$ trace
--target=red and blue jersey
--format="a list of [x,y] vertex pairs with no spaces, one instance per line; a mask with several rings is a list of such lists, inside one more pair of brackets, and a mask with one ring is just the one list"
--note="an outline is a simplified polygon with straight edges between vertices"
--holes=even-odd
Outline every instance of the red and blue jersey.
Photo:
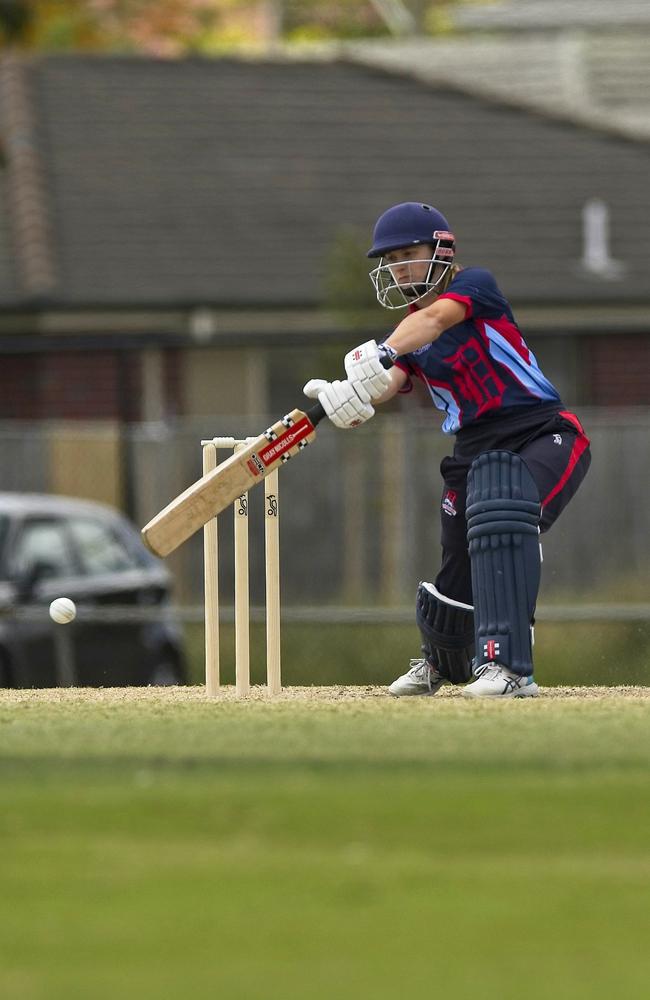
[[535,357],[527,346],[516,323],[509,304],[498,287],[492,274],[487,269],[472,267],[461,270],[438,299],[451,299],[465,306],[465,319],[449,328],[434,342],[399,357],[396,364],[411,377],[417,377],[425,384],[435,406],[447,413],[442,428],[443,432],[451,434],[488,416],[496,416],[500,409],[561,402],[558,392],[541,371]]

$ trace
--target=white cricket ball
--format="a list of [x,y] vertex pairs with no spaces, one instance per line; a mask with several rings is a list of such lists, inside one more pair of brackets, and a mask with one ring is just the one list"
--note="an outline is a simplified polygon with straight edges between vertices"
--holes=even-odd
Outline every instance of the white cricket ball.
[[50,604],[49,611],[50,616],[55,623],[63,624],[71,622],[76,616],[76,607],[74,603],[71,599],[62,597],[56,599]]

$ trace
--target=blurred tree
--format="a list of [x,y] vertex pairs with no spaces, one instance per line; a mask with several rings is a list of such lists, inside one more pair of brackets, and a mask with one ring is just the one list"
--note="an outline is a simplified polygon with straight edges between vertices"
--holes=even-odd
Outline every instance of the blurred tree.
[[6,45],[21,44],[27,39],[33,22],[33,5],[27,0],[0,0],[0,43]]
[[375,263],[366,257],[368,234],[348,225],[340,227],[335,233],[326,259],[324,281],[324,308],[350,327],[363,327],[383,313],[376,300],[369,277],[369,272]]
[[46,50],[72,51],[137,52],[172,57],[194,52],[207,54],[245,47],[267,48],[277,42],[366,37],[438,31],[449,5],[463,0],[0,0],[0,41]]
[[288,41],[308,41],[341,38],[369,37],[388,34],[388,29],[375,2],[355,2],[355,0],[285,0],[282,4],[282,34]]

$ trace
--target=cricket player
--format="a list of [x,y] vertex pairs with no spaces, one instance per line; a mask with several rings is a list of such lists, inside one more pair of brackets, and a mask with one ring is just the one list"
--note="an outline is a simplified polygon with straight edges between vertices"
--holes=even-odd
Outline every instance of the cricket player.
[[579,487],[590,465],[589,442],[577,417],[565,409],[553,384],[546,378],[520,332],[509,304],[489,270],[455,264],[455,238],[443,214],[428,204],[409,202],[390,207],[377,221],[368,257],[378,262],[370,274],[380,304],[389,309],[405,309],[407,314],[382,344],[371,340],[349,352],[344,360],[347,379],[339,381],[309,380],[303,391],[320,402],[332,422],[341,429],[354,428],[374,416],[374,406],[412,389],[416,379],[424,385],[433,406],[444,412],[442,431],[454,439],[452,453],[442,461],[441,535],[442,563],[434,582],[420,582],[416,597],[416,621],[421,634],[423,658],[412,660],[409,670],[388,688],[394,696],[434,695],[444,683],[463,684],[467,696],[493,698],[535,696],[539,690],[533,676],[532,632],[541,568],[540,534],[549,529]]

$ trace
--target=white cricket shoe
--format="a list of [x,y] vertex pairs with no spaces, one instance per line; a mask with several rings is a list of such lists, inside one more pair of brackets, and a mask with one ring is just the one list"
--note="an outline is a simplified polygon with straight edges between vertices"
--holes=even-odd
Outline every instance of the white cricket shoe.
[[410,669],[391,684],[388,689],[391,694],[398,697],[404,696],[431,695],[436,693],[446,680],[441,674],[424,659],[411,659],[410,664]]
[[496,663],[490,662],[479,667],[475,672],[476,680],[464,687],[462,694],[471,697],[532,697],[538,694],[539,688],[532,676],[521,676]]

